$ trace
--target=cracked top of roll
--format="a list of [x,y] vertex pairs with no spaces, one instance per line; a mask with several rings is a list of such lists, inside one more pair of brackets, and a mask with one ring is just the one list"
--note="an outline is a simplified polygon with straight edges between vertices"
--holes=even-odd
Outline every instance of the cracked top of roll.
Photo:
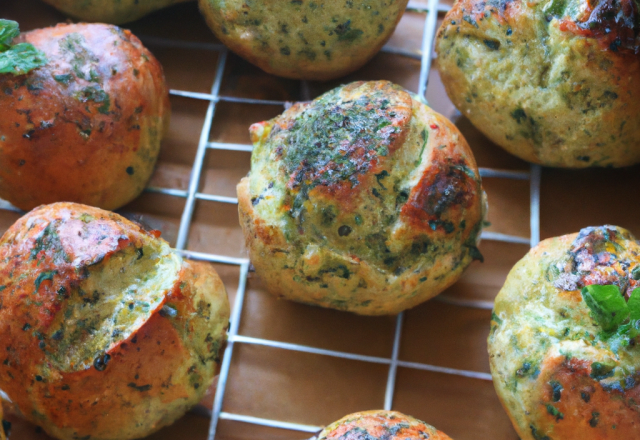
[[[251,136],[255,146],[250,177],[239,186],[240,209],[254,220],[241,224],[257,232],[247,236],[254,263],[261,258],[252,244],[260,241],[283,260],[283,268],[293,271],[287,276],[315,292],[315,303],[364,312],[384,309],[384,294],[361,300],[358,289],[386,284],[418,276],[405,296],[424,297],[425,288],[418,286],[429,278],[449,284],[450,275],[439,272],[445,266],[456,276],[474,259],[480,258],[476,243],[483,216],[483,194],[475,161],[464,139],[452,124],[420,102],[404,89],[389,82],[354,82],[330,91],[311,102],[296,104],[278,117],[251,126]],[[328,278],[342,278],[347,285],[358,280],[354,287],[332,286]],[[368,274],[361,272],[366,265]]]

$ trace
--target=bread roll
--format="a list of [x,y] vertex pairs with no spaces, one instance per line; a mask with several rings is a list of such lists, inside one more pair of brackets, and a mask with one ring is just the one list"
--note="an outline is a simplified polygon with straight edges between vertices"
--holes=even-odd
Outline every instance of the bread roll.
[[449,436],[422,421],[395,411],[374,410],[355,413],[346,416],[330,425],[319,434],[316,440],[358,440],[362,439],[371,440],[451,440]]
[[94,24],[62,25],[24,33],[17,40],[31,43],[45,54],[48,60],[47,65],[23,75],[0,74],[0,196],[23,210],[29,210],[41,204],[63,201],[77,202],[114,210],[127,203],[140,194],[150,177],[159,152],[160,142],[169,120],[168,90],[160,64],[135,36],[128,31],[110,25]]
[[408,0],[329,0],[321,1],[297,0],[289,1],[267,0],[252,1],[236,0],[199,0],[200,9],[212,31],[222,42],[239,55],[269,73],[289,78],[313,80],[326,80],[343,76],[361,67],[378,52],[392,34],[406,7]]
[[47,3],[53,6],[62,12],[82,20],[90,22],[99,22],[117,24],[125,23],[136,20],[156,10],[175,4],[192,0],[43,0]]
[[240,220],[253,265],[270,292],[287,299],[369,315],[392,314],[414,306],[436,295],[457,280],[472,260],[482,258],[476,246],[483,221],[484,196],[476,163],[466,142],[455,126],[398,86],[385,81],[353,83],[333,90],[310,102],[295,105],[276,118],[251,126],[251,134],[254,145],[250,174],[238,186]]
[[496,299],[489,340],[490,364],[496,390],[521,440],[562,439],[603,440],[640,438],[640,375],[640,353],[637,336],[640,332],[640,291],[632,294],[640,282],[640,245],[629,231],[613,226],[584,228],[580,233],[545,240],[529,252],[512,270]]
[[477,128],[498,145],[524,160],[549,166],[575,168],[631,165],[640,161],[640,34],[640,14],[637,0],[614,1],[562,0],[486,2],[479,0],[459,0],[447,15],[438,34],[436,46],[439,70],[448,94],[455,105]]
[[117,214],[78,204],[59,203],[40,207],[18,220],[0,239],[0,337],[5,347],[3,361],[0,365],[0,386],[17,406],[24,417],[58,439],[133,439],[143,437],[176,420],[201,399],[213,380],[226,338],[229,315],[229,303],[221,280],[210,265],[183,260],[155,231],[148,232]]

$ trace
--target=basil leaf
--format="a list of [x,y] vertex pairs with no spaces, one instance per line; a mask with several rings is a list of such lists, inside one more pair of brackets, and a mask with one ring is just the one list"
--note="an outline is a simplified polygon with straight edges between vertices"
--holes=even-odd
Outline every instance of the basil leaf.
[[585,302],[590,309],[594,318],[601,327],[606,331],[613,331],[624,321],[628,318],[630,313],[629,308],[618,287],[614,285],[590,285],[584,287],[581,292]]
[[636,287],[632,292],[630,297],[627,303],[630,313],[630,319],[632,322],[640,320],[640,287]]
[[0,73],[11,73],[14,75],[19,75],[24,74],[34,69],[45,65],[47,61],[45,54],[29,43],[21,43],[11,47],[7,50],[3,52],[0,52]]
[[9,20],[0,19],[0,51],[7,50],[10,46],[13,39],[19,35],[19,26],[17,22]]

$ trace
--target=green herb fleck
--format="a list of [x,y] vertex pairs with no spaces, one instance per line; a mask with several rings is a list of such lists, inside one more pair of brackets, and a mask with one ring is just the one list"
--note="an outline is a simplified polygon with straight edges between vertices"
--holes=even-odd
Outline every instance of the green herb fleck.
[[60,75],[54,75],[55,82],[56,81],[62,83],[66,85],[73,80],[73,76],[70,74],[62,74]]
[[556,418],[556,422],[562,419],[564,419],[564,414],[557,409],[557,408],[550,404],[547,404],[546,407],[548,413]]
[[13,39],[19,35],[19,27],[17,22],[9,20],[0,19],[0,74],[5,73],[10,73],[14,75],[23,75],[34,69],[44,66],[47,62],[47,58],[43,52],[37,49],[31,43],[20,43],[13,45],[11,43]]
[[135,383],[131,382],[133,383],[129,383],[127,386],[135,389],[141,392],[149,391],[152,387],[150,384],[139,386]]
[[520,125],[521,121],[526,120],[527,116],[523,108],[516,108],[511,114],[511,115],[517,122]]
[[593,362],[591,365],[591,372],[590,376],[595,380],[600,381],[609,377],[613,376],[614,372],[615,366],[606,365],[599,362]]
[[627,303],[627,307],[629,308],[631,322],[633,323],[640,320],[640,288],[635,288],[632,292],[630,297]]
[[556,402],[560,401],[561,397],[561,393],[563,389],[563,387],[559,382],[555,381],[550,381],[549,384],[551,386],[552,390],[552,402]]
[[52,281],[54,276],[58,273],[57,271],[53,270],[51,271],[46,271],[39,274],[35,281],[35,290],[36,294],[39,289],[42,282],[46,280]]
[[108,114],[110,107],[110,98],[108,94],[98,86],[89,86],[84,88],[81,92],[76,95],[76,98],[82,102],[93,101],[96,103],[101,103],[102,105],[98,109],[99,112],[103,114]]

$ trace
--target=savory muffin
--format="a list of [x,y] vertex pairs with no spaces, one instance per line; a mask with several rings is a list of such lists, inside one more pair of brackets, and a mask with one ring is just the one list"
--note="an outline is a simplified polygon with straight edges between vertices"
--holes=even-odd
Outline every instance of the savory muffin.
[[212,31],[222,42],[239,55],[269,73],[289,78],[315,80],[326,80],[346,75],[362,66],[377,53],[391,35],[405,10],[408,0],[367,0],[359,1],[329,0],[320,2],[305,0],[282,1],[274,0],[251,1],[237,0],[199,0],[200,9]]
[[626,166],[640,161],[640,5],[637,0],[562,0],[488,2],[477,0],[459,0],[447,15],[439,32],[437,41],[438,67],[448,94],[456,106],[481,131],[495,143],[524,160],[554,167]]
[[414,306],[436,295],[457,280],[472,260],[482,258],[476,246],[483,221],[484,196],[476,163],[466,142],[455,126],[398,86],[386,81],[352,83],[330,91],[311,102],[296,104],[274,119],[252,125],[250,132],[254,145],[250,174],[238,184],[240,221],[253,265],[269,291],[278,296],[306,303],[369,315],[392,314]]
[[58,439],[132,439],[142,437],[174,421],[200,400],[213,380],[225,341],[229,317],[229,303],[221,280],[209,264],[185,261],[154,231],[149,232],[116,214],[79,204],[58,203],[40,207],[18,220],[0,239],[0,338],[3,342],[3,355],[0,367],[0,386],[25,417]]
[[358,440],[362,439],[371,440],[451,440],[449,436],[422,421],[395,411],[374,410],[355,413],[348,415],[328,426],[318,435],[317,440]]
[[628,231],[614,226],[587,227],[578,233],[545,240],[529,252],[511,271],[496,300],[489,338],[489,353],[495,388],[519,435],[522,440],[578,439],[585,440],[640,439],[640,374],[640,350],[638,338],[640,334],[640,278],[640,245]]
[[62,12],[85,21],[119,24],[136,20],[154,11],[177,3],[181,3],[189,0],[77,0],[43,0],[47,3],[53,6]]
[[27,211],[41,204],[61,201],[79,202],[107,209],[115,209],[127,203],[140,194],[154,169],[163,133],[167,127],[170,113],[167,87],[160,64],[131,32],[113,26],[98,24],[77,24],[41,29],[23,34],[16,41],[27,41],[44,53],[48,61],[45,65],[25,74],[0,73],[0,197]]

